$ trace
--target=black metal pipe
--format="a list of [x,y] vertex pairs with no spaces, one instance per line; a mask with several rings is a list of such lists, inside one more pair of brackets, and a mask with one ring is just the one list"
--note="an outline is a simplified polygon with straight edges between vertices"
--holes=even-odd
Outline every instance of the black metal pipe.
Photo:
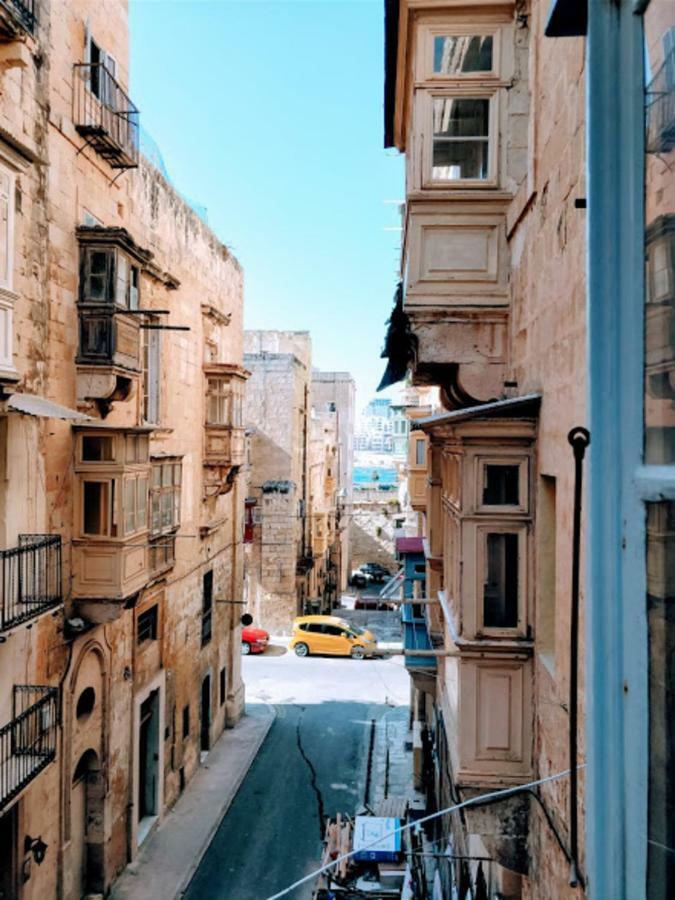
[[569,432],[568,440],[573,449],[575,466],[573,521],[572,584],[571,595],[570,636],[569,718],[570,815],[570,887],[578,886],[580,879],[578,860],[578,778],[577,763],[578,741],[578,657],[579,623],[580,540],[583,479],[583,463],[586,450],[590,442],[590,432],[582,427],[576,427]]

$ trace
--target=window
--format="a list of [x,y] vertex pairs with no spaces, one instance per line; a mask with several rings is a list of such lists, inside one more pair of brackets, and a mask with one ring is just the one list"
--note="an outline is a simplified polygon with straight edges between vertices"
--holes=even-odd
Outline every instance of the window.
[[555,665],[556,596],[556,481],[554,477],[541,475],[537,509],[537,564],[538,568],[537,589],[536,645],[537,651],[552,673]]
[[14,175],[6,168],[0,166],[0,287],[11,291],[13,280],[13,243],[14,221]]
[[95,706],[95,699],[96,697],[94,688],[88,686],[79,695],[76,706],[76,718],[79,720],[88,718]]
[[436,181],[484,180],[488,178],[489,168],[489,143],[490,99],[485,97],[437,97],[432,98],[433,137],[432,142],[432,179]]
[[148,640],[157,640],[158,628],[158,605],[156,604],[139,614],[137,622],[137,644],[141,644]]
[[490,73],[493,68],[493,35],[435,35],[433,39],[433,70],[434,74],[453,76],[469,73]]
[[516,628],[518,624],[518,596],[519,592],[518,577],[518,534],[510,533],[487,533],[486,538],[485,573],[483,600],[483,625],[487,628]]
[[415,459],[416,465],[421,466],[425,465],[426,460],[425,445],[425,439],[417,439],[415,443]]
[[111,534],[111,514],[112,506],[111,495],[113,488],[113,481],[100,481],[86,480],[82,482],[83,490],[83,522],[82,529],[84,534],[105,536]]
[[[143,331],[143,419],[148,423],[157,424],[159,420],[160,394],[160,331],[147,329]],[[149,324],[157,322],[156,317],[149,317]]]
[[150,492],[150,535],[158,535],[170,532],[179,527],[181,514],[181,499],[182,467],[181,462],[175,459],[159,462],[153,462],[152,473],[152,484]]
[[148,455],[149,444],[147,435],[143,434],[128,434],[126,438],[126,463],[143,463],[147,461]]
[[140,271],[123,252],[111,247],[86,246],[82,250],[82,276],[80,288],[80,301],[87,302],[114,303],[119,306],[134,309],[139,309],[140,287]]
[[182,738],[188,738],[190,731],[190,708],[189,704],[184,706],[182,716]]
[[225,704],[226,696],[226,668],[224,667],[220,669],[219,678],[219,696],[220,706],[223,706]]
[[483,505],[510,505],[517,506],[520,502],[519,495],[520,465],[485,464],[484,469],[483,497],[482,501]]
[[228,420],[229,410],[229,399],[230,393],[228,380],[220,378],[208,378],[208,393],[207,420],[208,424],[219,425],[224,425],[229,424]]
[[202,647],[209,643],[212,637],[213,597],[213,571],[211,570],[203,574],[202,616],[201,641]]
[[82,439],[81,451],[82,461],[93,461],[98,462],[114,460],[114,438],[110,436],[84,435]]

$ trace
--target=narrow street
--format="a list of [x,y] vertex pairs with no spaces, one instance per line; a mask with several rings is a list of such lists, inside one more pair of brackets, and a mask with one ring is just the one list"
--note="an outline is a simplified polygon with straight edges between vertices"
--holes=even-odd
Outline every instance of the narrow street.
[[[264,656],[251,656],[243,660],[248,701],[273,704],[277,719],[185,894],[191,900],[263,900],[319,866],[323,817],[342,812],[352,814],[367,798],[372,805],[384,796],[386,779],[389,795],[401,792],[410,760],[403,747],[408,713],[409,682],[401,657],[360,661],[315,657],[299,659],[279,644],[270,647]],[[379,632],[396,633],[397,613],[368,613],[380,622]],[[368,780],[368,753],[373,729],[376,761]],[[294,898],[309,898],[312,892],[311,884],[293,894]],[[382,766],[389,745],[390,768],[386,776]],[[349,618],[365,618],[366,612],[348,612]]]

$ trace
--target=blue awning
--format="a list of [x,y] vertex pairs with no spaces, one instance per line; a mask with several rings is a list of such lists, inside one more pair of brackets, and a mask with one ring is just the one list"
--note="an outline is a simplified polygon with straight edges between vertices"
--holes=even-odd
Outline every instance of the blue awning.
[[[405,650],[429,650],[433,649],[425,617],[414,617],[413,612],[413,605],[405,603],[401,608],[401,615],[403,630],[403,646]],[[405,664],[407,668],[416,669],[422,668],[435,670],[437,666],[437,661],[435,657],[427,656],[405,656]]]

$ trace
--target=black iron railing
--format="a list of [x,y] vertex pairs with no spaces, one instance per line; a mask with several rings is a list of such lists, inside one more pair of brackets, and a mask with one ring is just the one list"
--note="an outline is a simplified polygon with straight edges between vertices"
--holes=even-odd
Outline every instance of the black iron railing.
[[31,33],[34,32],[37,19],[36,12],[37,0],[0,0],[0,5],[9,11],[20,26]]
[[675,145],[675,48],[666,57],[663,63],[646,89],[645,105],[646,109],[646,147],[648,153],[664,153],[670,151]]
[[57,688],[45,686],[22,685],[13,687],[13,719],[0,729],[0,810],[6,805],[55,758],[59,712]]
[[0,551],[0,633],[31,619],[62,602],[61,539],[59,535],[19,535],[19,546]]
[[74,65],[74,127],[100,155],[107,160],[112,168],[126,169],[136,167],[139,159],[139,111],[104,64],[91,64],[82,63]]

